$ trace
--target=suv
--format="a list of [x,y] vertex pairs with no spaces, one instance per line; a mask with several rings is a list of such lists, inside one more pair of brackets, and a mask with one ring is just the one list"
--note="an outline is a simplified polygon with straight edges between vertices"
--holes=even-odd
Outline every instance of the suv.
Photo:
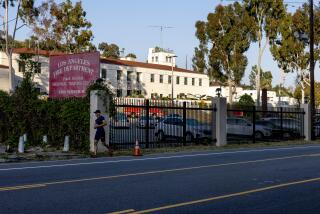
[[[170,117],[166,118],[161,121],[156,125],[155,134],[159,141],[164,141],[167,137],[182,138],[183,136],[183,119],[179,117]],[[202,138],[211,139],[212,134],[211,127],[208,125],[201,124],[198,120],[194,119],[186,119],[186,140],[187,142],[191,142],[195,139],[200,139]]]
[[[253,132],[253,124],[250,122],[242,118],[233,117],[231,118],[227,118],[227,133],[228,135],[247,136],[252,136]],[[272,135],[272,129],[269,128],[265,126],[259,125],[257,124],[255,127],[255,138],[257,139],[261,139],[264,137],[268,137]]]

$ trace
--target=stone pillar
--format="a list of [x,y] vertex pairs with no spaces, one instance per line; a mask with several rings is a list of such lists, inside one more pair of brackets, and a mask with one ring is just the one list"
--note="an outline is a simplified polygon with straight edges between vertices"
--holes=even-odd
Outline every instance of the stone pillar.
[[308,104],[303,104],[302,103],[301,108],[303,108],[305,113],[304,116],[304,131],[305,141],[311,141],[311,132],[313,127],[312,126],[311,110],[311,106],[309,102]]
[[[107,124],[104,128],[105,128],[105,134],[106,132],[105,140],[106,138],[106,143],[109,144],[110,122],[109,114],[106,111],[106,106],[105,106],[102,98],[100,97],[99,97],[98,93],[102,95],[100,96],[103,96],[103,92],[95,90],[90,92],[90,152],[94,152],[94,138],[96,130],[94,128],[96,117],[94,113],[93,112],[98,109],[100,110],[102,115],[106,118]],[[99,141],[98,148],[98,152],[102,152],[106,151],[106,149]],[[109,107],[108,103],[107,102],[107,107]]]
[[214,125],[213,128],[214,129],[213,131],[216,141],[216,146],[221,147],[219,146],[223,146],[227,144],[227,130],[226,132],[227,126],[227,105],[226,98],[222,97],[214,97],[212,101],[213,106],[214,110],[213,115],[214,113],[213,120]]

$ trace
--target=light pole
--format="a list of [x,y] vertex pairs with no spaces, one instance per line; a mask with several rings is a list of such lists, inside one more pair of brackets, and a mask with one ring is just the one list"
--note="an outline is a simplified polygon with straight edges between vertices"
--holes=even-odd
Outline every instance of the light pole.
[[[311,114],[311,124],[313,128],[314,123],[315,101],[314,84],[314,69],[315,65],[314,58],[314,19],[313,4],[313,0],[310,0],[310,96]],[[311,140],[315,140],[315,134],[313,129],[312,127],[311,132]]]
[[174,78],[173,71],[174,73],[174,68],[173,64],[174,62],[174,58],[178,58],[177,57],[176,55],[168,57],[171,59],[171,95],[172,103],[173,105],[174,95],[174,80],[173,76]]

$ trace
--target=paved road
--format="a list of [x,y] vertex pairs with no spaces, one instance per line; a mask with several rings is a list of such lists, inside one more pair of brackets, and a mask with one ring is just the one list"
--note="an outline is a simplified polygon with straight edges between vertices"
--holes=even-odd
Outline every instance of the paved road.
[[267,213],[320,213],[320,146],[306,145],[307,146],[243,150],[233,150],[214,152],[201,152],[146,156],[138,158],[126,157],[89,159],[83,160],[61,161],[0,165],[0,213],[29,214],[69,213],[102,214],[115,212],[120,213],[234,213]]

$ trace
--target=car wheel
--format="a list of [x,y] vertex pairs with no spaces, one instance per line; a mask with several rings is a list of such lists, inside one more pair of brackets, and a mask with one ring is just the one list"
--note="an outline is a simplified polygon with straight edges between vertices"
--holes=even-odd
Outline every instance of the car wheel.
[[258,131],[256,132],[255,133],[255,138],[258,139],[262,139],[264,136],[262,132]]
[[189,132],[187,133],[186,134],[186,142],[192,142],[194,138],[192,134]]
[[158,134],[158,141],[160,141],[160,142],[165,140],[165,136],[163,131],[159,131]]

